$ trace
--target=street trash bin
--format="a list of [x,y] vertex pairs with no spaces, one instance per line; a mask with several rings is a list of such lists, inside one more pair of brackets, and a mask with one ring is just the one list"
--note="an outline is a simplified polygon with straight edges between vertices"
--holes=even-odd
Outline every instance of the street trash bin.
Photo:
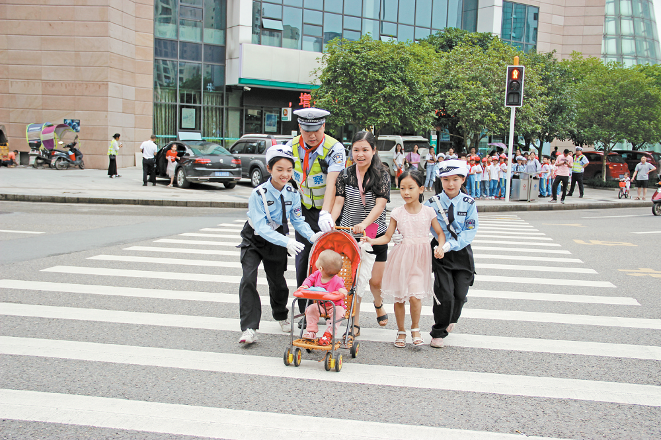
[[[514,177],[511,181],[510,196],[510,200],[517,200],[517,201],[521,199],[521,179],[515,178]],[[525,201],[525,197],[524,195],[524,199]]]

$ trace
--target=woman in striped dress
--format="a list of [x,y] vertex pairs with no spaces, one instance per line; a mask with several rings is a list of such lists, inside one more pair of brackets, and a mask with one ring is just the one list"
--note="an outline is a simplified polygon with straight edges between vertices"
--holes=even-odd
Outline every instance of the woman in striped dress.
[[[337,178],[335,203],[331,214],[334,221],[340,220],[340,226],[352,227],[354,236],[359,240],[364,231],[373,238],[383,235],[387,231],[386,216],[386,204],[389,200],[391,183],[389,170],[382,163],[377,154],[374,135],[367,131],[359,131],[352,139],[352,156],[354,164],[343,171]],[[388,244],[375,246],[361,262],[361,270],[363,277],[359,276],[356,291],[358,296],[354,324],[354,336],[358,336],[360,332],[359,320],[360,302],[366,283],[361,283],[361,279],[366,279],[370,274],[369,270],[371,266],[371,277],[369,277],[369,286],[374,299],[377,316],[377,321],[380,326],[386,326],[389,317],[382,308],[381,285],[387,257]]]

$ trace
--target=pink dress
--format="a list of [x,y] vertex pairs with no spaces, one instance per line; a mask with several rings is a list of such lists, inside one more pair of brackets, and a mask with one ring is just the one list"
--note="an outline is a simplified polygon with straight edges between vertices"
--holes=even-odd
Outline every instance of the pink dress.
[[433,294],[433,286],[431,270],[431,260],[432,256],[429,233],[432,220],[437,217],[434,209],[423,205],[421,211],[415,215],[407,212],[404,206],[393,209],[390,217],[397,222],[397,228],[404,238],[401,244],[395,246],[388,256],[382,283],[382,296],[389,298],[393,298],[395,302],[404,302],[412,297],[423,299]]

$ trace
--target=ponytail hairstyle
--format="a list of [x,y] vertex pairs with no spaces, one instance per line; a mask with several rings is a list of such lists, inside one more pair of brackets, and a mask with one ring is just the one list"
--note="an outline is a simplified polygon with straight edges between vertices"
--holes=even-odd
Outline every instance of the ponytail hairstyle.
[[378,186],[381,181],[384,170],[383,164],[378,155],[376,148],[376,142],[373,133],[369,131],[359,131],[354,136],[351,143],[353,148],[354,143],[364,140],[370,145],[374,153],[370,165],[367,170],[363,179],[363,187],[365,192],[371,191],[376,186]]
[[[418,187],[424,187],[425,180],[421,172],[417,170],[407,170],[402,173],[399,177],[398,184],[401,188],[401,183],[405,178],[409,178],[413,179],[416,183]],[[424,194],[420,194],[419,199],[420,203],[424,202]]]

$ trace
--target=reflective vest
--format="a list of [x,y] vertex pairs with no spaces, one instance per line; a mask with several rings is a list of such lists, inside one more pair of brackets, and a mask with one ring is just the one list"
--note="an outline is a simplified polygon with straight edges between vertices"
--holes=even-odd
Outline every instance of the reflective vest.
[[117,155],[118,153],[119,145],[116,139],[113,139],[110,144],[109,147],[108,151],[108,155]]
[[295,157],[293,179],[297,184],[301,198],[301,203],[308,209],[312,208],[321,209],[323,205],[326,188],[326,181],[327,175],[322,168],[319,161],[324,161],[327,155],[332,148],[338,141],[326,134],[323,142],[323,153],[316,157],[304,182],[303,177],[304,173],[302,168],[304,158],[299,158],[299,148],[301,141],[301,136],[299,135],[292,140],[292,147],[294,158]]
[[572,172],[579,173],[584,171],[584,168],[581,162],[581,159],[585,157],[582,153],[581,155],[575,157],[575,158],[572,164]]

